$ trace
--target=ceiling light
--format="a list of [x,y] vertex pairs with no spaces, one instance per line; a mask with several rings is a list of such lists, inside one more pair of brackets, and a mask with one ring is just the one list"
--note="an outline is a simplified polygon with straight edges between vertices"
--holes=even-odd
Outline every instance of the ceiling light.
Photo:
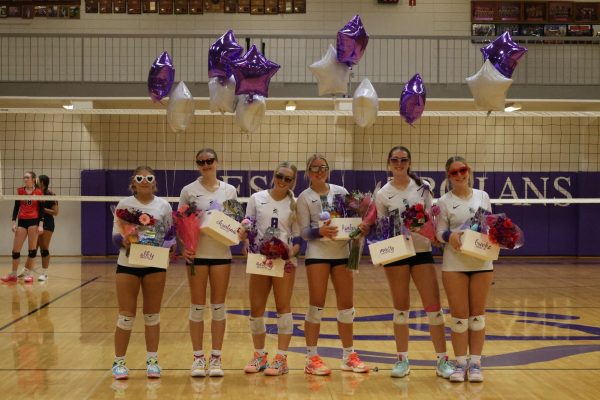
[[507,112],[512,112],[516,111],[521,110],[522,106],[520,103],[507,103],[505,108],[504,111]]
[[293,101],[288,101],[285,107],[286,111],[295,111],[296,109],[296,103]]
[[65,110],[72,110],[74,109],[74,105],[72,104],[66,104],[62,106]]

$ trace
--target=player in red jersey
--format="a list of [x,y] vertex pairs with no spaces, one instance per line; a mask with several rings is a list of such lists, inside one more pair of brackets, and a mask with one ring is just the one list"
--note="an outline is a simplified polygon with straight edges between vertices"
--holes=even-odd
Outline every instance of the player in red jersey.
[[[0,279],[4,282],[16,282],[20,256],[20,251],[26,238],[28,238],[28,259],[25,266],[25,271],[23,275],[25,283],[30,283],[34,280],[30,273],[37,250],[37,245],[38,235],[43,233],[43,227],[44,215],[42,202],[34,200],[17,200],[14,207],[12,219],[12,229],[15,234],[13,243],[12,256],[12,272]],[[36,186],[36,176],[34,172],[29,171],[24,174],[24,186],[17,190],[17,195],[43,195],[42,191]]]

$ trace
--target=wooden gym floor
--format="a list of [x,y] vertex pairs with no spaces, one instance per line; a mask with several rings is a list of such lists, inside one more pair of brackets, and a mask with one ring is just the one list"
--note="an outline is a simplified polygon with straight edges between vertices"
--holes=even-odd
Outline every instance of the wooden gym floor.
[[[145,351],[141,310],[134,327],[127,358],[131,372],[129,381],[113,381],[109,371],[114,354],[113,340],[117,311],[114,283],[115,258],[54,257],[48,282],[0,284],[0,391],[2,399],[169,399],[173,398],[318,399],[358,398],[363,399],[442,399],[539,399],[544,398],[597,399],[600,391],[600,259],[524,258],[505,258],[496,264],[496,277],[488,304],[486,324],[488,337],[484,353],[485,382],[478,384],[458,384],[436,377],[433,368],[434,355],[416,291],[412,286],[411,341],[410,345],[411,375],[402,379],[393,379],[388,376],[395,356],[391,322],[391,304],[384,272],[364,259],[355,282],[355,348],[368,364],[379,369],[368,374],[344,373],[338,370],[340,352],[335,323],[336,310],[331,285],[319,346],[320,352],[334,371],[330,377],[305,376],[303,372],[304,351],[303,318],[307,303],[307,287],[304,266],[299,267],[293,301],[295,332],[289,357],[290,373],[279,378],[244,374],[242,369],[251,356],[252,346],[247,323],[247,280],[242,259],[235,259],[227,302],[228,312],[227,329],[223,351],[225,378],[191,378],[188,371],[192,360],[187,318],[189,297],[183,266],[180,261],[169,268],[161,316],[161,341],[158,357],[164,374],[158,381],[145,378]],[[276,335],[268,334],[267,350],[274,353],[276,345]],[[0,261],[2,275],[9,271],[9,258],[3,256]],[[273,330],[275,321],[271,312],[266,320]],[[210,351],[208,335],[205,340],[205,351]],[[448,335],[448,352],[453,356]],[[447,302],[442,292],[443,305],[447,309]]]

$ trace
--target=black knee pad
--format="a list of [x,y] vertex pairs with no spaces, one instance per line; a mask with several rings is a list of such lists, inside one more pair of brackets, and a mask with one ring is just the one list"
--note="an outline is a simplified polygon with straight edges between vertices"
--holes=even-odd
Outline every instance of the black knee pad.
[[37,254],[37,249],[33,250],[28,250],[28,257],[31,258],[35,258]]
[[15,260],[20,258],[20,253],[18,252],[12,252],[12,259],[14,259]]
[[48,257],[50,255],[49,250],[45,249],[41,249],[40,252],[41,256],[44,257]]

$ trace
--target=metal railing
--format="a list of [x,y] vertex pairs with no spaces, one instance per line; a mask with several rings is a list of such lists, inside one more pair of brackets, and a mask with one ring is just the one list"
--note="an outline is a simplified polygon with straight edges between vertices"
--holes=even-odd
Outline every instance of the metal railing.
[[[207,82],[207,50],[216,38],[209,35],[86,35],[61,34],[8,34],[0,37],[0,82],[11,82],[138,83],[146,81],[151,62],[165,49],[173,56],[176,71],[176,79],[188,82]],[[465,77],[472,75],[481,67],[482,57],[479,50],[489,38],[474,37],[372,36],[362,61],[353,68],[355,82],[367,76],[373,83],[403,83],[418,71],[427,83],[448,84],[464,83]],[[588,85],[600,85],[600,37],[566,37],[556,38],[514,37],[529,50],[519,64],[513,77],[515,83],[537,85],[542,84],[579,86]],[[242,47],[255,42],[268,58],[280,64],[281,68],[272,81],[283,83],[310,83],[316,81],[306,66],[323,57],[329,43],[335,43],[335,38],[329,36],[237,35]]]

